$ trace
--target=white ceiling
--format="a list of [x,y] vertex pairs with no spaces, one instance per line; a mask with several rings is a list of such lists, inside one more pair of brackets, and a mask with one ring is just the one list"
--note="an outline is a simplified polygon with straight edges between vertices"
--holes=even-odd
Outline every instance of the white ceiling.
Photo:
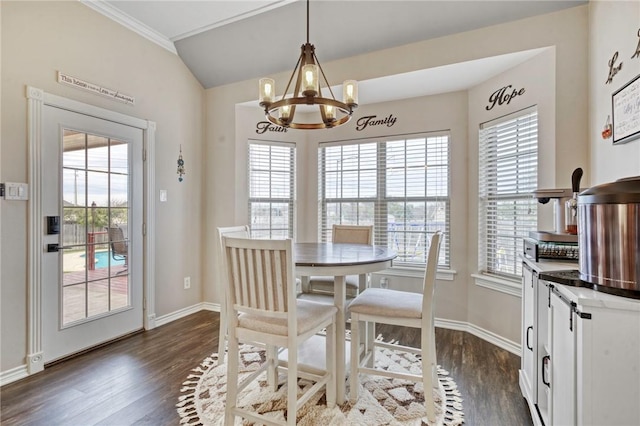
[[[85,4],[179,55],[201,84],[206,88],[292,70],[299,55],[300,47],[306,40],[306,2],[302,0],[225,1],[221,0],[177,1],[149,0],[80,0]],[[321,63],[374,51],[550,12],[587,3],[588,0],[502,0],[498,1],[476,0],[340,0],[312,0],[310,6],[309,41],[316,46],[316,52]],[[529,51],[378,79],[360,83],[360,104],[466,89],[532,57],[540,51]]]

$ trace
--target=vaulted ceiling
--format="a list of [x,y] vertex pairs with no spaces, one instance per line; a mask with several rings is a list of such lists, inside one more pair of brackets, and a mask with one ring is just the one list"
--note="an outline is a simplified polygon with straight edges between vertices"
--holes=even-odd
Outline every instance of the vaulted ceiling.
[[[207,88],[292,70],[299,54],[300,47],[306,40],[306,2],[302,0],[223,1],[219,0],[207,1],[124,1],[120,0],[94,1],[80,0],[85,4],[178,54],[202,85]],[[477,0],[455,1],[395,0],[381,1],[359,0],[311,0],[310,5],[309,41],[316,46],[316,52],[321,63],[370,52],[555,11],[588,3],[582,0],[509,0],[495,1]],[[517,58],[494,59],[491,65],[478,63],[489,73],[495,74],[527,58],[521,55]],[[469,68],[475,64],[468,62],[466,76],[470,75]]]

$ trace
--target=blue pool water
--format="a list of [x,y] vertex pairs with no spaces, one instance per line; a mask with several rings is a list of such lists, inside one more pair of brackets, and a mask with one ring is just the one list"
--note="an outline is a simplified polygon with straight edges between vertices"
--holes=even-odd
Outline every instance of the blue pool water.
[[[111,256],[111,251],[97,251],[95,254],[95,268],[104,268],[109,266],[109,258],[111,261],[112,266],[120,265],[124,265],[124,260],[114,260]],[[85,254],[80,256],[85,257]]]

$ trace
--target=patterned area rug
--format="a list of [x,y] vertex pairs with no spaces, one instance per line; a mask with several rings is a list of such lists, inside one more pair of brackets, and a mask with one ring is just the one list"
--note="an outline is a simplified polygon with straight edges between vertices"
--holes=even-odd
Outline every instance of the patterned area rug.
[[[427,421],[422,384],[401,380],[361,375],[359,399],[354,406],[349,403],[328,410],[324,393],[319,391],[297,413],[297,425],[432,425]],[[183,394],[176,406],[183,425],[223,425],[226,393],[226,364],[218,365],[216,353],[202,362],[188,377],[181,390]],[[252,411],[283,419],[286,408],[286,377],[281,377],[277,392],[271,392],[266,383],[266,372],[259,379],[254,381],[240,393],[239,406],[250,407]],[[437,425],[460,425],[464,423],[460,394],[455,383],[444,370],[438,368],[439,389],[433,391],[436,402]],[[410,354],[399,354],[379,347],[376,356],[376,367],[399,371],[420,371],[420,358]],[[265,361],[265,350],[242,344],[240,366],[241,378],[246,377]],[[300,394],[313,383],[300,378],[298,382]],[[236,417],[236,424],[245,424],[242,419]]]

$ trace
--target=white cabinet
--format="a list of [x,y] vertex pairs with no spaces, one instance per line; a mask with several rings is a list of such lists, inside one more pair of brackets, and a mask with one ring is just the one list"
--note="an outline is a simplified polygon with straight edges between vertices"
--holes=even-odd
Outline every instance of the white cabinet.
[[529,406],[534,424],[548,426],[582,425],[589,426],[640,425],[640,300],[615,296],[585,288],[562,285],[544,279],[544,271],[578,268],[576,264],[561,268],[559,264],[536,263],[526,260],[528,268],[523,269],[522,350],[522,367],[520,373],[521,390]]
[[575,318],[579,318],[573,310],[573,306],[567,300],[562,298],[559,294],[552,292],[550,298],[550,304],[548,308],[549,330],[549,364],[545,374],[549,373],[549,377],[544,379],[549,383],[549,425],[576,425],[576,380],[575,376],[576,362],[576,336],[581,323]]
[[535,296],[535,322],[534,326],[537,331],[536,334],[534,367],[536,372],[536,410],[543,424],[549,425],[549,412],[551,403],[550,394],[551,391],[549,379],[550,375],[550,363],[551,355],[549,341],[550,330],[549,319],[549,289],[543,282],[538,279],[535,285],[536,289]]
[[534,270],[529,266],[524,263],[523,268],[522,293],[522,311],[523,315],[522,322],[522,335],[521,339],[522,345],[522,350],[520,380],[520,384],[523,394],[530,397],[534,394],[535,390],[534,385],[536,378],[535,374],[534,355],[535,332],[534,327]]

